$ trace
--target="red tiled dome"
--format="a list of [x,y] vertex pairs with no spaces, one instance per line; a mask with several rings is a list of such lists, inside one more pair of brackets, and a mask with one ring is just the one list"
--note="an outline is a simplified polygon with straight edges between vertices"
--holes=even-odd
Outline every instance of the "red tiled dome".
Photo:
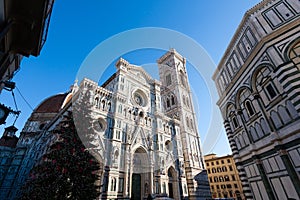
[[52,96],[44,100],[34,111],[36,113],[55,113],[59,112],[65,99],[68,94],[69,93],[64,93],[66,94],[60,94]]

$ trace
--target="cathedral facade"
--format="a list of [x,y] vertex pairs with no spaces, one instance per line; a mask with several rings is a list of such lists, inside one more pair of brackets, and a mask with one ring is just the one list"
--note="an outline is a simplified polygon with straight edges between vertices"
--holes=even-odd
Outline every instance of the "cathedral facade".
[[[211,197],[208,180],[202,155],[195,112],[193,107],[191,90],[189,85],[185,59],[176,50],[172,49],[156,61],[158,62],[160,81],[154,79],[140,67],[132,64],[121,58],[116,64],[117,71],[104,83],[100,86],[95,82],[85,78],[79,85],[75,84],[70,92],[64,95],[57,95],[50,98],[37,107],[23,129],[16,149],[24,148],[23,159],[13,173],[17,174],[16,181],[11,186],[5,188],[6,194],[11,195],[11,190],[17,190],[23,183],[31,167],[37,163],[55,138],[50,132],[56,127],[65,112],[79,110],[75,101],[83,98],[83,94],[88,94],[88,101],[90,116],[94,121],[92,125],[95,137],[94,143],[98,147],[94,149],[101,163],[100,182],[101,199],[145,199],[150,195],[161,197],[167,196],[174,199],[205,199]],[[74,115],[74,122],[80,135],[85,119]],[[79,104],[80,108],[88,104]],[[12,192],[17,196],[19,191]],[[12,199],[8,196],[2,199]],[[52,105],[57,105],[57,109]]]

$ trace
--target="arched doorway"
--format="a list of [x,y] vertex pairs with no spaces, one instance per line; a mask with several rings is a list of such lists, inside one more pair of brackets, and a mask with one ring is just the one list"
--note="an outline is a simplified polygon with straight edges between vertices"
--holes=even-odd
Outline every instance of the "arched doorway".
[[151,193],[150,187],[148,183],[151,183],[150,168],[148,155],[146,151],[146,150],[141,147],[137,149],[133,155],[133,161],[132,159],[133,168],[132,166],[131,187],[131,199],[134,200],[140,200],[146,197],[150,193]]
[[177,194],[177,187],[178,187],[177,183],[176,172],[174,168],[172,167],[171,166],[168,170],[168,193],[170,198],[175,198],[175,200],[178,195]]

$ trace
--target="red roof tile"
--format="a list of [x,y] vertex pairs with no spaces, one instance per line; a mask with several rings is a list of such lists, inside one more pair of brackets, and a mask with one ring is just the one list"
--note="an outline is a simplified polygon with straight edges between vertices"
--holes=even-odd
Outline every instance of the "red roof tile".
[[46,99],[36,108],[34,112],[37,113],[56,113],[60,110],[63,103],[65,99],[68,94],[66,93],[64,94],[60,94],[52,96]]

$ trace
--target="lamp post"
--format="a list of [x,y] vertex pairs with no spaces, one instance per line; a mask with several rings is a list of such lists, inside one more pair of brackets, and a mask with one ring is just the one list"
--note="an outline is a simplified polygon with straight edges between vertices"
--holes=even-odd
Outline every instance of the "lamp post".
[[14,137],[16,132],[17,132],[18,129],[13,125],[11,126],[10,126],[6,128],[5,129],[3,136],[6,137]]
[[6,119],[11,111],[11,109],[2,104],[0,104],[0,125],[5,124]]

